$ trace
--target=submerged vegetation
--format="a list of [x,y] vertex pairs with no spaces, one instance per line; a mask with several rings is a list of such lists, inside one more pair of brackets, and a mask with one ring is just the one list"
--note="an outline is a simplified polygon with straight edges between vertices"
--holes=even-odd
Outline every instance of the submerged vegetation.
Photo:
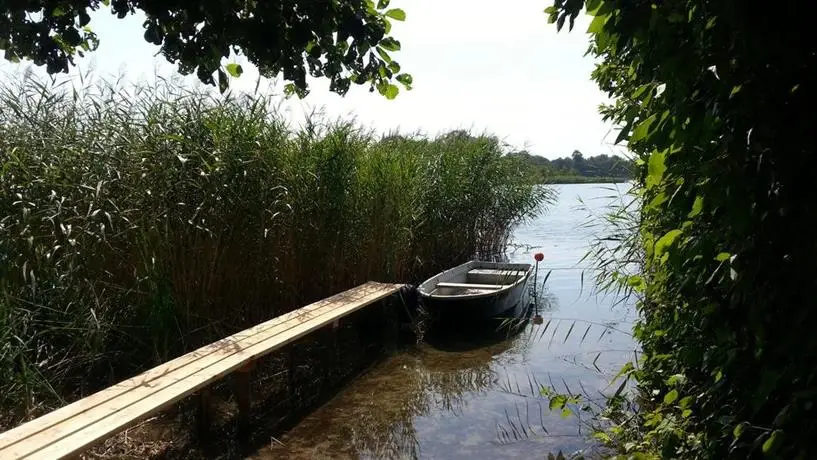
[[210,92],[180,89],[167,82],[138,86],[98,81],[79,88],[29,77],[0,85],[0,359],[0,404],[4,427],[210,341],[370,279],[399,282],[414,281],[476,255],[486,257],[504,251],[511,229],[551,199],[551,191],[536,185],[522,163],[505,155],[497,138],[455,132],[432,139],[414,136],[378,137],[356,123],[312,118],[301,129],[291,129],[275,108],[275,98],[258,95],[213,96]]

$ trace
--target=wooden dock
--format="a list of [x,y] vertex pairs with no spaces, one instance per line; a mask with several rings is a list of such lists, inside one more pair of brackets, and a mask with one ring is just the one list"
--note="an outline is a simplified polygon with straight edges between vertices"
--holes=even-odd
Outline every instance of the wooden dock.
[[[22,425],[0,435],[0,459],[53,459],[73,456],[142,419],[149,417],[183,398],[203,389],[232,372],[249,370],[255,360],[313,331],[333,323],[354,312],[398,292],[400,285],[370,282],[278,317],[198,349]],[[239,406],[248,409],[249,399],[239,396]]]

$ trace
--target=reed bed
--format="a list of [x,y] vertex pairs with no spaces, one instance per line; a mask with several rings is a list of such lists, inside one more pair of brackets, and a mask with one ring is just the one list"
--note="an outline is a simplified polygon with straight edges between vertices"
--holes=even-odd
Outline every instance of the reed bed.
[[536,186],[523,165],[504,154],[502,143],[493,137],[457,131],[436,137],[392,135],[383,138],[354,122],[316,117],[294,129],[276,109],[278,98],[259,94],[221,96],[164,82],[136,85],[113,81],[50,81],[28,76],[0,82],[0,415],[0,429],[226,335],[368,280],[412,282],[474,256],[489,257],[503,252],[513,227],[539,210],[553,196],[547,188]]

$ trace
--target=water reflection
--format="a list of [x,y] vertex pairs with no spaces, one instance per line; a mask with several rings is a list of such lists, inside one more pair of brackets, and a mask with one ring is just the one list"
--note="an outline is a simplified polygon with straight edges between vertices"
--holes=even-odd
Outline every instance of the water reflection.
[[[592,185],[562,186],[561,202],[551,210],[551,214],[518,230],[514,240],[545,251],[546,259],[537,276],[538,284],[548,286],[539,293],[532,316],[519,323],[518,333],[510,336],[494,335],[480,341],[448,332],[444,340],[429,338],[430,342],[390,357],[359,378],[267,448],[256,454],[256,458],[431,458],[493,459],[500,457],[542,458],[548,452],[586,450],[592,446],[581,417],[562,418],[561,411],[549,411],[547,399],[539,394],[543,385],[568,394],[582,394],[586,404],[599,404],[609,388],[610,375],[632,356],[634,345],[629,333],[634,313],[632,307],[615,297],[597,297],[585,283],[581,269],[574,268],[583,255],[590,237],[582,226],[586,214],[575,212],[576,194],[588,202],[607,191],[596,191]],[[512,261],[529,262],[531,254],[521,250],[509,256]]]
[[[496,357],[510,351],[516,345],[508,331],[500,331],[489,339],[476,342],[463,339],[421,346],[392,358],[374,368],[365,376],[311,416],[260,455],[278,456],[284,454],[293,457],[305,458],[349,456],[368,458],[418,458],[421,452],[415,422],[418,417],[444,413],[453,417],[462,416],[473,398],[485,393],[499,384],[499,375],[492,365]],[[304,435],[311,432],[313,436]]]

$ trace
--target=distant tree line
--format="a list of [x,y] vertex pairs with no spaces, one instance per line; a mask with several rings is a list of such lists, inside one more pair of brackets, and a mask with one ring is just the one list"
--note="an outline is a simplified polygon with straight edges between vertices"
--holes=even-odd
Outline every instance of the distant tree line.
[[594,156],[586,157],[579,150],[574,150],[571,156],[551,160],[542,156],[532,155],[528,152],[524,151],[514,152],[509,155],[520,159],[531,166],[534,175],[538,175],[540,182],[562,183],[569,182],[623,182],[631,179],[634,165],[631,160],[618,156],[602,154]]

